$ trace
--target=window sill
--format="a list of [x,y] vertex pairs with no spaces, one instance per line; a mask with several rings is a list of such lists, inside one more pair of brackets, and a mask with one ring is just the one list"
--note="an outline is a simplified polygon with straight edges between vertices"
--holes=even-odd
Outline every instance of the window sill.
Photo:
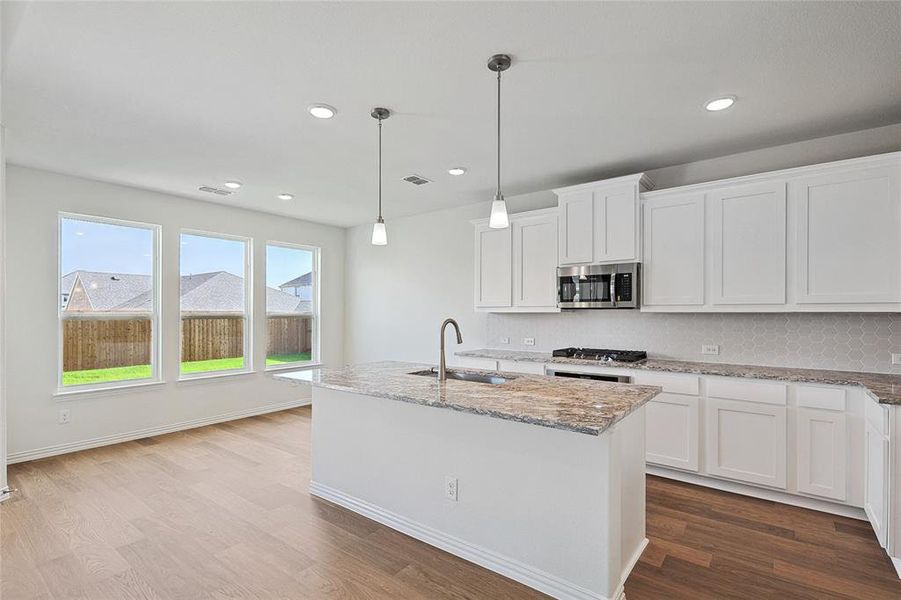
[[106,396],[113,393],[134,392],[141,391],[147,388],[162,386],[167,382],[160,380],[152,380],[105,387],[96,387],[81,389],[59,389],[51,395],[58,402],[62,402],[85,398]]
[[284,364],[276,366],[268,366],[265,368],[265,372],[278,372],[296,370],[307,370],[322,367],[321,363],[302,362],[304,363],[300,363]]
[[203,382],[213,380],[241,377],[255,374],[255,371],[251,370],[241,370],[237,371],[230,371],[203,373],[199,373],[195,375],[181,375],[176,382],[179,384],[189,384],[193,382]]

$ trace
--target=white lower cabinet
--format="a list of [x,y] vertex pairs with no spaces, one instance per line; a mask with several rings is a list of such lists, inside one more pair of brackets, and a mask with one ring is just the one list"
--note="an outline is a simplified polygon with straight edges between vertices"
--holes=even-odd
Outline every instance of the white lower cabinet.
[[888,522],[888,464],[889,442],[885,435],[874,426],[871,422],[867,421],[865,428],[865,473],[864,496],[864,509],[880,543],[884,548],[887,544]]
[[648,463],[695,472],[699,471],[699,397],[663,392],[648,404],[646,410],[646,459]]
[[707,472],[712,475],[786,490],[787,441],[786,436],[786,406],[713,398],[706,398],[706,441],[705,462]]
[[847,444],[848,435],[845,412],[799,407],[797,411],[796,426],[797,488],[799,492],[842,501],[846,500]]
[[545,364],[536,362],[502,360],[498,362],[498,371],[505,372],[526,374],[539,375],[545,375]]

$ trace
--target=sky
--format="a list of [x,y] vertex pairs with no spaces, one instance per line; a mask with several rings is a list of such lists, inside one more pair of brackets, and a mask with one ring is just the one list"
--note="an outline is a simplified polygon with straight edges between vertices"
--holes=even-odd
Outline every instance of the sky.
[[[61,276],[76,270],[140,274],[148,275],[152,273],[153,232],[147,229],[63,218],[61,229]],[[181,274],[196,274],[214,271],[226,271],[242,277],[244,272],[244,243],[236,240],[186,234],[182,234],[180,250]],[[313,253],[305,250],[268,245],[266,265],[266,285],[274,288],[311,270]]]

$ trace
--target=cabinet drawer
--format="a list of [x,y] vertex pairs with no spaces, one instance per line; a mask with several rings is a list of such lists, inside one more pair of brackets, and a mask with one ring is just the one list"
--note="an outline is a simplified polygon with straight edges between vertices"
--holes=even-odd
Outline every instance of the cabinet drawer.
[[880,404],[874,399],[867,397],[865,407],[866,419],[880,435],[885,435],[888,429],[887,425],[888,419],[888,411],[886,407]]
[[744,380],[732,378],[708,378],[706,382],[707,396],[712,397],[785,406],[787,403],[786,384]]
[[632,375],[633,383],[643,385],[657,386],[662,388],[664,392],[694,395],[699,395],[699,376],[662,373],[637,372]]
[[845,412],[846,407],[846,391],[842,388],[831,388],[811,386],[794,386],[797,405],[800,408],[806,408],[837,411]]
[[545,375],[545,364],[543,363],[519,361],[502,361],[498,361],[498,371],[505,372],[526,374]]

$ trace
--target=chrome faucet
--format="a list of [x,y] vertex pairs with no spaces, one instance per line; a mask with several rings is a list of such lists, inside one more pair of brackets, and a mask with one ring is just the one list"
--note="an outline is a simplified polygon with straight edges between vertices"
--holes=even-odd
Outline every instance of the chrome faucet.
[[445,340],[445,331],[448,324],[452,324],[456,332],[457,341],[458,345],[463,343],[462,337],[458,323],[453,318],[447,318],[442,324],[440,328],[440,357],[438,371],[438,381],[445,381],[447,372],[446,363]]

